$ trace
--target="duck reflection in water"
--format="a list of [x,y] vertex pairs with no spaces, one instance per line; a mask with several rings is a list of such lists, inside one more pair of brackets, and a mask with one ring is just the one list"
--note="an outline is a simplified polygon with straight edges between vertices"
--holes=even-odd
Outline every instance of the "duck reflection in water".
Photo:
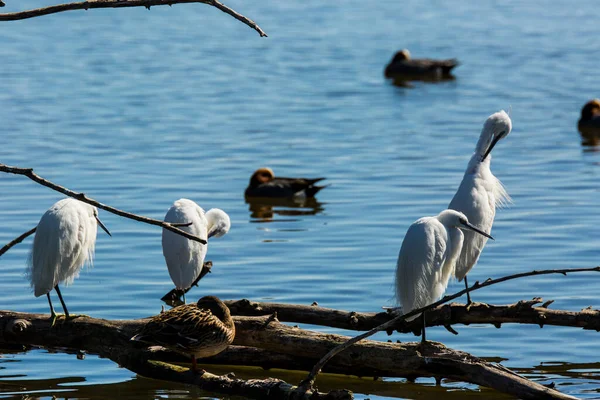
[[256,222],[273,222],[275,215],[284,216],[290,216],[315,215],[321,213],[324,209],[323,204],[313,197],[303,199],[273,198],[265,198],[245,197],[246,202],[249,206],[250,216]]
[[596,146],[600,145],[600,99],[593,99],[585,104],[581,111],[581,116],[578,122],[578,129],[581,135],[582,141],[582,145],[587,146]]
[[456,78],[450,73],[452,69],[459,65],[458,61],[454,59],[437,60],[431,59],[413,59],[407,49],[397,52],[385,69],[384,74],[386,78],[392,79],[394,85],[404,87],[411,87],[409,81],[439,82],[453,80]]

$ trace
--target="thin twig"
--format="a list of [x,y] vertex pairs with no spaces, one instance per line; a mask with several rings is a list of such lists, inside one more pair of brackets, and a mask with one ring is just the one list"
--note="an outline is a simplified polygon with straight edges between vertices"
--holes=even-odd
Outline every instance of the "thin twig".
[[17,244],[21,242],[27,237],[36,232],[37,226],[19,236],[8,243],[0,249],[0,255],[1,257],[4,253]]
[[111,213],[127,218],[152,225],[158,226],[183,236],[206,245],[207,241],[180,229],[167,222],[162,221],[141,216],[114,208],[87,197],[84,193],[79,193],[49,181],[34,173],[32,168],[22,168],[9,166],[0,163],[0,172],[4,172],[19,175],[23,175],[36,182],[68,196],[102,209]]
[[[266,33],[252,20],[239,13],[216,0],[90,0],[80,2],[60,4],[46,7],[10,13],[4,13],[0,14],[0,21],[12,21],[25,19],[47,15],[72,10],[85,10],[99,8],[147,7],[148,9],[152,6],[192,3],[203,3],[214,7],[232,16],[258,32],[261,37],[267,37]],[[5,5],[0,0],[1,6]]]
[[326,363],[333,357],[361,340],[371,336],[378,332],[386,330],[394,326],[397,322],[431,309],[463,295],[466,293],[499,283],[528,276],[563,273],[566,277],[567,273],[582,272],[600,272],[600,266],[590,268],[559,269],[549,270],[536,270],[507,276],[496,279],[489,278],[481,284],[477,281],[468,289],[464,289],[452,295],[444,296],[442,299],[427,306],[419,308],[398,316],[389,321],[353,338],[334,348],[330,351],[317,362],[305,380],[301,383],[300,387],[307,389],[312,388],[316,378]]

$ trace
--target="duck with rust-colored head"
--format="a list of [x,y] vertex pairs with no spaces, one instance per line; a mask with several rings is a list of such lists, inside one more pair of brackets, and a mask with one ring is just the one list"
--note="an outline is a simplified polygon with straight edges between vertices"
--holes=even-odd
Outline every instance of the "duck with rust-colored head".
[[235,326],[228,307],[219,299],[214,296],[204,296],[194,304],[187,304],[179,306],[150,318],[140,332],[130,339],[153,345],[158,345],[179,353],[191,356],[192,364],[192,370],[196,372],[197,368],[196,358],[204,358],[218,354],[224,350],[233,342],[235,335]]
[[323,177],[310,179],[304,178],[296,178],[276,177],[270,168],[259,168],[252,175],[248,186],[245,191],[245,197],[274,198],[307,198],[311,197],[328,185],[320,186],[314,184],[324,179]]
[[600,141],[600,99],[593,99],[585,104],[581,111],[581,116],[578,122],[578,129],[585,144],[597,145]]
[[436,60],[432,59],[413,59],[407,49],[403,49],[395,54],[392,60],[387,66],[384,73],[387,78],[411,80],[439,80],[453,78],[450,71],[460,63],[455,59]]

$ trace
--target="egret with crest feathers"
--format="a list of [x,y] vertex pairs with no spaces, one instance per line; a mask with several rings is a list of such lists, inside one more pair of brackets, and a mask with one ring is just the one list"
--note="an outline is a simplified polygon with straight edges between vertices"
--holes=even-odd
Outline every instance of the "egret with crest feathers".
[[[403,314],[428,305],[438,300],[445,292],[448,282],[454,271],[456,262],[462,248],[464,236],[462,230],[469,231],[493,239],[490,235],[469,223],[466,215],[454,210],[445,210],[436,216],[420,218],[410,226],[404,238],[397,261],[396,278],[396,298],[400,303]],[[425,313],[422,313],[422,341],[426,342],[425,331]],[[416,315],[407,320],[416,319]]]
[[[449,204],[449,208],[463,213],[473,225],[486,232],[490,232],[495,218],[496,207],[508,204],[511,200],[503,185],[492,173],[490,169],[491,159],[491,152],[497,143],[511,132],[512,124],[510,116],[502,110],[489,116],[485,122],[473,155],[469,162],[461,183],[454,197]],[[486,237],[470,232],[464,232],[464,242],[460,255],[457,261],[454,275],[460,282],[464,279],[467,290],[467,304],[472,303],[468,291],[467,274],[475,265],[487,241]]]
[[[208,244],[202,244],[167,230],[163,228],[162,241],[163,253],[170,276],[177,289],[184,291],[190,288],[202,270]],[[205,213],[203,209],[191,200],[183,199],[176,200],[168,211],[163,221],[180,224],[192,223],[188,226],[182,226],[181,229],[204,240],[225,235],[230,230],[230,217],[222,210],[214,208]],[[185,303],[185,291],[183,297]]]
[[53,307],[50,296],[50,290],[55,289],[64,311],[66,319],[70,317],[59,288],[59,283],[71,283],[78,274],[85,263],[92,265],[98,224],[110,236],[109,232],[99,219],[97,208],[88,204],[72,198],[67,198],[57,202],[46,211],[38,224],[26,272],[36,297],[46,294],[49,304],[53,323],[57,315]]

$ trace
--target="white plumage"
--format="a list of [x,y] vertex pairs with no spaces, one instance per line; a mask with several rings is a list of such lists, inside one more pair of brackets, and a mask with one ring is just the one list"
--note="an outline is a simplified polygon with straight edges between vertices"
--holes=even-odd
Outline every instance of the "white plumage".
[[[490,171],[491,157],[490,152],[499,140],[507,136],[512,128],[512,121],[505,111],[500,111],[488,117],[484,124],[474,153],[469,162],[461,183],[454,197],[449,204],[449,208],[462,212],[473,225],[486,232],[491,232],[497,206],[502,206],[511,202],[510,198],[502,184]],[[470,232],[465,232],[462,251],[456,264],[455,277],[460,281],[465,280],[465,285],[468,289],[466,276],[476,263],[487,241],[486,237]],[[471,298],[467,292],[469,304]]]
[[[436,216],[420,218],[410,226],[404,238],[397,261],[396,278],[396,297],[400,304],[404,314],[416,309],[426,306],[436,301],[444,294],[450,277],[454,274],[456,261],[463,245],[463,234],[462,229],[473,231],[491,238],[490,236],[471,225],[465,215],[454,210],[445,210]],[[425,341],[425,328],[423,324],[423,341]],[[407,320],[416,319],[416,315]]]
[[[207,251],[207,246],[198,242],[190,240],[182,236],[167,230],[163,230],[162,239],[163,254],[167,265],[170,276],[177,289],[182,290],[188,289],[200,274]],[[230,230],[230,220],[228,215],[220,209],[212,209],[205,213],[203,209],[194,202],[187,199],[178,199],[166,214],[164,221],[172,223],[191,223],[191,225],[179,228],[202,239],[206,240],[212,237],[219,237],[224,235]]]
[[66,316],[70,316],[58,288],[59,283],[69,284],[78,276],[81,269],[84,264],[92,265],[98,224],[110,235],[108,231],[99,220],[97,208],[72,198],[67,198],[57,202],[45,212],[37,226],[35,237],[26,272],[36,297],[47,294],[52,316],[56,316],[51,302],[49,293],[52,289],[56,289]]

